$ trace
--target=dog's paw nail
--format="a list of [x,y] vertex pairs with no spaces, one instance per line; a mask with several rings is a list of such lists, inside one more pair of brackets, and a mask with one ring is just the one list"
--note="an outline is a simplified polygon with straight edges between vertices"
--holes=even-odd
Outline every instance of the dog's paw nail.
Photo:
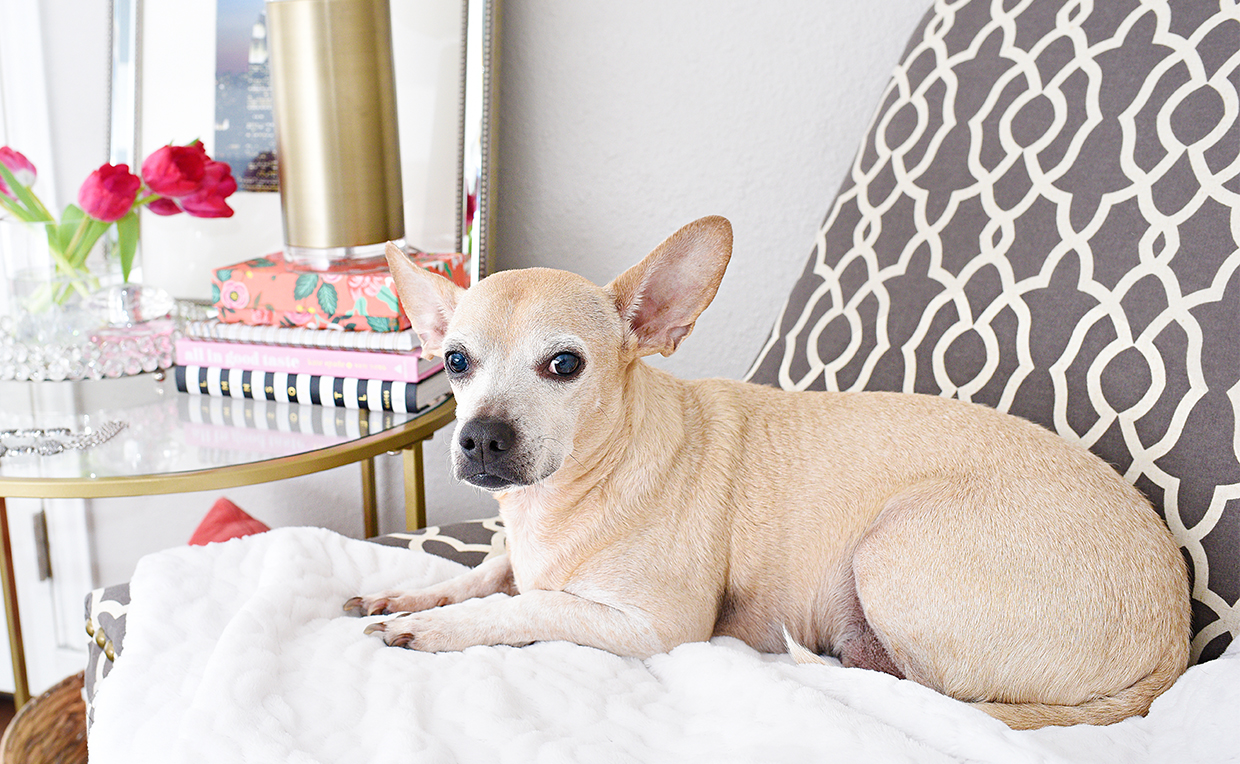
[[362,605],[362,610],[363,614],[368,616],[381,615],[390,615],[391,613],[388,607],[388,599],[380,599],[373,602],[368,606]]
[[361,609],[362,605],[362,597],[358,596],[355,596],[346,601],[343,606],[343,611],[348,612]]
[[387,643],[391,646],[406,648],[411,647],[414,640],[414,635],[406,633],[407,634],[400,634],[394,637]]
[[386,631],[386,624],[383,622],[376,622],[365,627],[364,634],[369,635],[373,633]]

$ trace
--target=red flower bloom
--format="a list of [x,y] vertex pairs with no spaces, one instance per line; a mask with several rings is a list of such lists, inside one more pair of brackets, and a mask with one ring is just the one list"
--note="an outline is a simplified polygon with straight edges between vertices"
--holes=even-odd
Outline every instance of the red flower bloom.
[[181,197],[195,192],[202,184],[209,159],[201,142],[196,141],[188,146],[165,145],[148,156],[142,166],[142,176],[151,191],[162,196]]
[[[9,146],[0,147],[0,160],[14,175],[19,183],[27,187],[32,186],[37,176],[36,167],[22,154],[8,147]],[[14,196],[2,178],[0,178],[0,193],[13,198]]]
[[179,214],[183,211],[174,199],[167,197],[160,197],[150,202],[148,208],[152,213],[163,216],[169,216]]
[[110,223],[119,220],[127,214],[132,207],[142,184],[141,179],[129,171],[128,165],[124,164],[116,165],[104,164],[87,178],[79,190],[78,199],[79,204],[86,213],[97,220]]
[[238,189],[228,164],[214,161],[209,157],[200,141],[195,141],[187,146],[166,145],[156,150],[142,164],[142,174],[147,186],[153,194],[160,197],[149,202],[151,211],[160,215],[174,215],[183,211],[195,217],[232,217],[233,211],[224,200]]
[[191,216],[206,218],[230,217],[235,213],[224,200],[237,190],[237,183],[231,174],[231,170],[228,164],[211,160],[207,160],[205,174],[200,186],[195,192],[179,200],[182,208]]

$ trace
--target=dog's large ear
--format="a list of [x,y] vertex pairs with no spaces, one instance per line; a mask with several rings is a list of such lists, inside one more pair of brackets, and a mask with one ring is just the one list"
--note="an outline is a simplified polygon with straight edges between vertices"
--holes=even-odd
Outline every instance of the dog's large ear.
[[661,353],[665,356],[671,355],[692,330],[697,318],[715,296],[731,254],[732,230],[729,221],[720,216],[709,216],[692,222],[670,236],[639,263],[616,278],[607,288],[614,297],[616,306],[637,340],[636,352],[640,356]]
[[385,253],[400,301],[421,341],[423,357],[428,359],[442,354],[442,343],[450,320],[464,290],[448,279],[414,264],[395,244],[387,242]]

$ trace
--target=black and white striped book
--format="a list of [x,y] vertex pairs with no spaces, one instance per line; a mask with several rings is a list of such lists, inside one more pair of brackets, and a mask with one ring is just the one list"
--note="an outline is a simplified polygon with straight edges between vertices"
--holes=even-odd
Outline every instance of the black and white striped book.
[[366,410],[417,413],[441,402],[450,392],[447,376],[441,371],[417,383],[273,372],[252,371],[190,365],[174,367],[174,374],[177,390],[191,394],[309,404]]

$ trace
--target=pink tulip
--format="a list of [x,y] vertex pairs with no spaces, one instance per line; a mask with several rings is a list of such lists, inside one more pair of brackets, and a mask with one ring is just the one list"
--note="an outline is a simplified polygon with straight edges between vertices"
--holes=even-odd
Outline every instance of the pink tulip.
[[83,211],[95,219],[109,223],[119,220],[126,215],[133,206],[142,183],[141,179],[129,171],[128,165],[124,164],[117,165],[105,164],[89,175],[79,190],[78,201]]
[[[9,146],[0,147],[0,160],[14,175],[17,181],[27,187],[32,186],[37,176],[37,171],[34,165],[22,154],[8,147]],[[14,196],[2,178],[0,178],[0,193],[13,198]]]
[[163,216],[169,216],[179,214],[183,211],[174,199],[167,197],[159,197],[149,203],[148,208],[152,213]]
[[148,156],[142,166],[142,176],[151,191],[162,196],[181,197],[191,194],[198,190],[204,179],[209,159],[201,142],[195,142],[187,146],[166,145],[158,149]]
[[181,207],[191,216],[205,218],[230,217],[235,213],[224,200],[237,190],[237,183],[231,174],[231,170],[228,164],[208,159],[202,183],[196,191],[180,200]]

